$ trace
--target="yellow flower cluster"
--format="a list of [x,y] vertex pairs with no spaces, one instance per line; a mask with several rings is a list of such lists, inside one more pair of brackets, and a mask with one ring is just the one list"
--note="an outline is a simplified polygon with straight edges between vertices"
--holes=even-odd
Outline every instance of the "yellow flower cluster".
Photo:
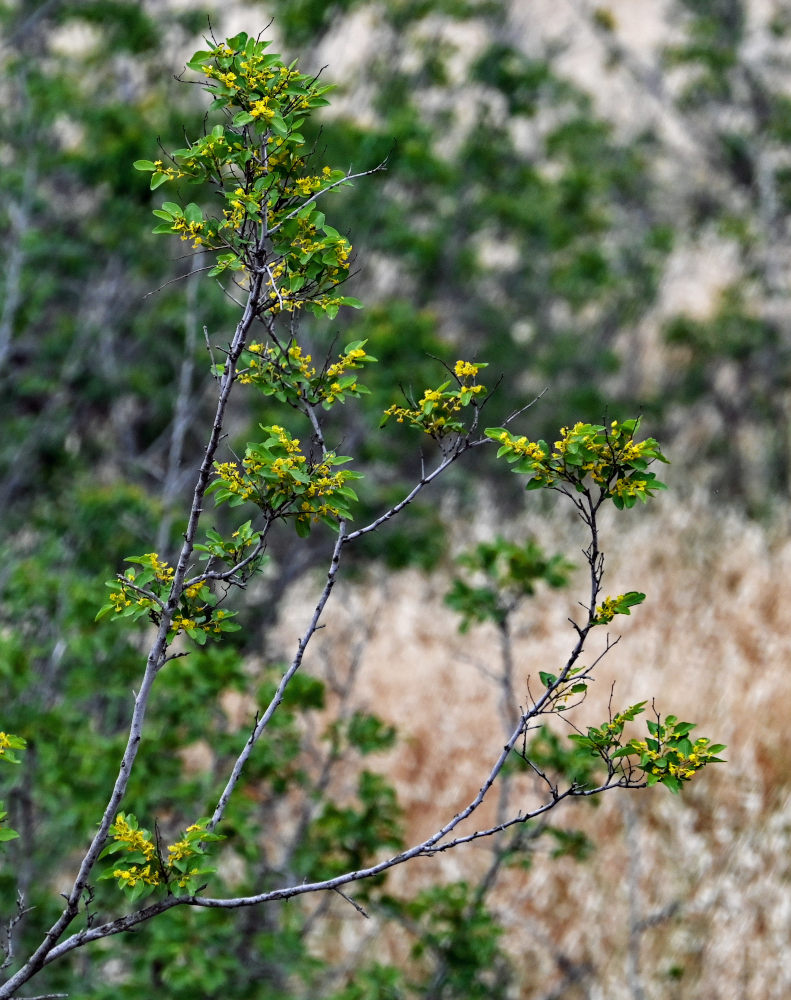
[[647,480],[633,477],[629,479],[620,479],[612,486],[611,491],[612,495],[622,498],[631,497],[638,497],[643,493],[647,485]]
[[273,117],[276,112],[276,108],[270,105],[270,97],[265,97],[257,101],[253,102],[249,110],[249,114],[256,118],[262,117],[268,119]]
[[[174,616],[171,627],[176,634],[184,631],[191,633],[198,631],[209,635],[223,633],[222,623],[230,614],[222,609],[210,608],[210,615],[204,615],[204,620],[198,622],[196,618],[180,614]],[[196,614],[206,611],[206,606],[194,609]]]
[[296,438],[292,438],[282,426],[278,425],[271,425],[270,429],[278,438],[278,442],[289,454],[298,455],[303,463],[305,461],[304,457],[300,453],[300,440]]
[[[184,888],[188,883],[190,876],[198,873],[196,868],[185,871],[180,870],[185,866],[180,866],[174,871],[175,864],[200,853],[196,846],[197,838],[186,837],[168,847],[168,856],[163,870],[156,847],[143,830],[132,828],[123,813],[119,813],[110,831],[116,843],[124,844],[128,853],[144,855],[146,863],[130,863],[128,867],[114,866],[111,873],[121,886],[132,889],[140,882],[155,887],[171,880],[171,873],[175,873],[177,886]],[[202,833],[204,828],[200,825],[193,824],[185,830],[187,834]]]
[[480,370],[482,366],[466,361],[460,360],[455,363],[454,372],[458,378],[474,378]]
[[268,300],[260,305],[270,314],[293,313],[307,304],[334,315],[342,301],[327,294],[347,276],[351,248],[347,240],[323,224],[323,216],[310,203],[300,215],[295,208],[343,178],[343,173],[327,166],[309,171],[301,151],[305,141],[298,129],[304,112],[327,102],[321,97],[326,89],[314,79],[282,64],[279,56],[265,52],[266,45],[242,33],[230,41],[195,54],[188,66],[202,73],[218,104],[231,110],[233,126],[216,125],[209,134],[172,153],[172,166],[159,161],[136,161],[136,168],[152,172],[151,188],[180,178],[216,186],[226,201],[214,216],[203,220],[199,206],[188,206],[185,210],[166,202],[155,214],[163,220],[154,232],[176,234],[195,250],[228,251],[219,257],[210,274],[257,269],[250,252],[254,228],[264,222],[282,258],[269,260]]
[[[551,457],[555,461],[564,463],[572,445],[578,445],[583,439],[586,449],[595,453],[596,458],[580,465],[571,464],[581,472],[589,474],[596,484],[604,488],[610,482],[616,466],[623,466],[643,455],[650,441],[636,442],[630,437],[624,440],[624,431],[616,421],[612,421],[610,428],[610,437],[605,437],[600,441],[593,440],[589,434],[590,428],[582,422],[578,422],[570,429],[565,427],[561,428],[561,438],[554,442],[554,450]],[[612,494],[620,498],[637,497],[642,493],[646,485],[646,480],[633,479],[627,480],[619,479],[612,488]]]
[[[286,66],[272,67],[262,66],[260,57],[254,56],[239,62],[238,67],[242,73],[241,77],[232,71],[225,71],[213,64],[204,64],[203,71],[206,76],[220,82],[229,89],[237,91],[253,91],[265,89],[278,90],[286,87],[291,80],[300,75],[295,71],[290,71]],[[236,54],[223,44],[212,51],[216,59],[223,59]],[[276,81],[271,87],[272,81]]]
[[329,451],[318,464],[312,465],[300,449],[300,441],[278,424],[264,428],[271,436],[259,445],[249,445],[240,469],[238,463],[215,463],[218,478],[210,489],[218,492],[218,502],[235,502],[236,497],[256,503],[261,509],[286,517],[296,516],[298,530],[307,526],[310,521],[325,518],[349,517],[348,503],[356,497],[346,484],[349,479],[359,478],[359,474],[348,470],[333,471],[333,467],[346,461]]
[[[265,468],[264,463],[252,453],[245,456],[242,463],[243,472],[235,462],[215,463],[215,470],[229,492],[239,496],[244,500],[256,502],[262,497],[252,479]],[[286,451],[286,455],[277,458],[266,467],[272,470],[280,481],[293,478],[293,472],[301,472],[308,459],[301,453],[299,439],[291,438],[286,430],[278,425],[273,425],[270,429],[278,438],[278,444]]]
[[398,423],[407,422],[422,429],[431,436],[439,438],[451,431],[462,431],[463,425],[455,419],[463,407],[474,401],[475,397],[486,392],[486,386],[479,384],[468,384],[467,379],[476,377],[481,367],[486,367],[461,360],[454,365],[454,373],[458,381],[458,387],[448,391],[449,381],[435,389],[426,389],[414,409],[393,405],[385,411],[384,421],[393,415]]
[[311,354],[303,355],[301,346],[293,343],[288,349],[288,356],[293,369],[297,371],[302,376],[309,379],[315,376],[316,372],[315,368],[311,366],[312,358]]
[[[644,765],[647,774],[664,774],[665,770],[673,776],[683,780],[687,780],[693,777],[696,772],[707,764],[711,755],[706,752],[709,740],[703,737],[696,740],[691,753],[687,756],[682,755],[677,750],[671,751],[676,758],[675,762],[668,759],[666,769],[660,763]],[[651,761],[661,761],[665,759],[660,751],[649,748],[648,742],[644,740],[640,741],[634,740],[631,745],[642,753],[644,759],[647,758]]]
[[265,87],[270,81],[277,77],[279,81],[287,84],[293,76],[299,75],[290,71],[284,66],[277,67],[277,72],[272,68],[267,67],[261,68],[256,60],[242,60],[239,67],[243,72],[248,87],[253,90]]
[[338,266],[331,268],[329,272],[332,276],[339,274],[341,270],[347,266],[352,249],[351,245],[345,238],[341,237],[336,243],[334,247],[338,262]]
[[349,372],[363,367],[362,363],[367,357],[365,350],[359,346],[348,350],[339,360],[328,367],[325,377],[330,381],[329,388],[324,393],[324,399],[331,404],[341,393],[356,393],[360,390],[356,380],[343,385],[338,380]]
[[179,615],[175,616],[173,622],[173,628],[180,630],[197,629],[207,633],[213,632],[217,634],[223,632],[220,624],[227,616],[227,612],[221,609],[214,612],[210,620],[199,624],[193,619]]
[[[115,612],[119,614],[134,603],[141,607],[153,607],[152,601],[126,585],[126,580],[133,584],[137,575],[135,569],[128,569],[124,578],[119,580],[120,590],[109,593],[109,600]],[[174,575],[174,568],[164,561],[160,559],[157,553],[147,553],[138,560],[144,568],[153,571],[156,582],[161,586],[166,586],[171,583]]]
[[[300,253],[308,256],[323,248],[323,243],[317,239],[313,239],[308,235],[304,235],[295,237],[292,242],[292,247],[299,251]],[[316,234],[315,227],[310,227],[312,233]]]
[[162,175],[171,181],[186,177],[195,177],[200,175],[202,171],[211,166],[219,160],[225,159],[233,149],[238,150],[242,149],[242,145],[239,141],[229,142],[225,133],[221,135],[210,133],[196,142],[190,147],[189,151],[183,151],[178,155],[178,167],[165,167],[160,159],[153,161],[155,175]]
[[129,591],[127,591],[122,587],[122,591],[110,592],[109,599],[116,613],[120,613],[126,608],[131,606],[133,602],[129,596]]
[[322,184],[322,178],[315,176],[308,176],[296,179],[296,194],[306,197],[321,189]]
[[153,161],[156,168],[156,173],[164,175],[170,180],[175,180],[188,175],[184,171],[178,170],[172,167],[164,167],[162,160]]
[[[193,855],[194,851],[193,846],[189,840],[185,839],[168,846],[168,855],[169,853],[168,863],[171,864],[175,861],[182,860]],[[187,833],[201,828],[194,825],[188,828]]]
[[156,848],[152,841],[146,838],[143,831],[131,827],[121,812],[116,818],[113,828],[113,836],[116,841],[125,844],[129,853],[142,853],[148,862],[152,861],[156,855]]
[[631,461],[635,459],[643,457],[646,452],[650,442],[646,440],[639,442],[632,440],[628,441],[621,451],[624,461]]
[[131,827],[123,814],[118,814],[111,831],[116,842],[125,844],[128,853],[141,854],[146,858],[146,864],[133,864],[128,868],[115,867],[112,873],[122,884],[131,888],[141,881],[149,885],[155,886],[160,884],[161,879],[156,862],[157,858],[157,852],[154,843],[145,836],[145,832]]
[[225,463],[215,463],[215,470],[218,477],[223,480],[225,487],[232,493],[239,496],[244,500],[252,500],[256,496],[255,491],[252,485],[244,476],[240,471],[238,465],[234,462],[227,462]]
[[[230,207],[223,210],[223,217],[219,222],[219,230],[233,230],[240,233],[246,222],[251,219],[255,221],[259,219],[264,210],[264,192],[257,191],[253,188],[248,190],[238,186],[226,194],[226,198]],[[261,167],[257,172],[258,177],[263,175],[264,171]],[[271,202],[267,202],[267,211],[272,207]]]
[[345,373],[349,369],[360,368],[359,362],[366,357],[366,351],[362,348],[353,348],[346,353],[335,363],[330,366],[327,371],[327,377],[330,379],[336,379]]
[[246,369],[241,372],[238,379],[241,384],[259,384],[269,386],[290,384],[295,376],[308,381],[316,376],[316,369],[311,365],[312,359],[311,354],[303,355],[301,347],[293,343],[287,350],[288,363],[281,360],[279,351],[256,342],[249,345],[248,350],[254,357],[250,360]]
[[174,232],[179,234],[181,239],[184,241],[192,240],[192,248],[197,249],[206,243],[205,233],[206,231],[206,226],[205,222],[189,222],[183,217],[176,217],[173,221],[172,228]]
[[618,508],[632,507],[638,499],[643,502],[657,490],[665,488],[647,468],[654,460],[666,461],[654,439],[650,438],[637,442],[632,438],[640,423],[637,419],[621,422],[613,421],[609,427],[578,422],[570,428],[563,427],[552,451],[544,441],[530,442],[526,437],[516,437],[504,428],[487,428],[485,434],[500,444],[497,457],[506,456],[509,462],[516,463],[514,471],[532,476],[527,488],[557,488],[559,483],[567,483],[585,492],[588,476]]
[[543,461],[547,456],[537,443],[529,441],[524,435],[517,438],[512,437],[506,430],[499,435],[498,439],[502,444],[510,446],[511,450],[517,455],[533,459],[537,461]]
[[246,217],[245,207],[240,201],[236,200],[232,203],[234,205],[233,210],[223,209],[223,219],[220,224],[221,228],[226,229],[239,230],[242,226]]
[[304,306],[305,299],[297,292],[292,292],[287,289],[280,287],[281,280],[288,276],[289,270],[285,260],[281,260],[269,268],[269,277],[266,283],[266,287],[270,292],[270,299],[269,310],[274,314],[281,312],[291,312]]
[[[109,602],[99,613],[97,620],[110,612],[139,619],[147,614],[155,624],[159,624],[164,607],[164,598],[172,584],[175,572],[173,567],[159,557],[156,552],[127,560],[139,564],[140,569],[130,568],[119,581],[120,589],[109,594]],[[172,641],[181,631],[187,631],[191,637],[202,643],[204,635],[234,630],[239,627],[229,623],[232,613],[219,610],[209,602],[210,590],[206,583],[201,581],[185,588],[182,596],[188,603],[171,619],[168,640]]]
[[160,559],[157,553],[147,553],[143,558],[149,560],[148,564],[155,574],[157,580],[163,583],[168,583],[172,581],[175,570],[166,562]]
[[139,882],[143,882],[149,885],[156,886],[160,884],[160,877],[157,871],[151,869],[151,865],[144,866],[134,866],[129,869],[114,869],[113,874],[119,880],[121,884],[132,888]]
[[606,624],[612,621],[619,612],[617,599],[608,597],[596,609],[595,616],[597,624]]
[[331,494],[342,485],[347,475],[343,469],[336,472],[332,472],[329,465],[324,462],[315,467],[311,483],[307,490],[306,495],[311,498],[320,498]]
[[338,399],[343,400],[346,395],[358,395],[365,390],[350,373],[363,368],[367,362],[372,362],[376,359],[368,355],[360,342],[349,345],[341,356],[323,372],[318,372],[310,354],[304,354],[300,345],[292,342],[285,352],[277,345],[268,346],[254,341],[247,349],[250,357],[238,377],[240,383],[258,385],[267,395],[278,394],[280,399],[284,393],[290,399],[307,399],[312,403],[332,404]]
[[577,436],[584,432],[585,424],[581,422],[577,422],[570,430],[566,427],[562,427],[560,433],[562,438],[555,442],[555,449],[561,454],[566,453],[570,438]]

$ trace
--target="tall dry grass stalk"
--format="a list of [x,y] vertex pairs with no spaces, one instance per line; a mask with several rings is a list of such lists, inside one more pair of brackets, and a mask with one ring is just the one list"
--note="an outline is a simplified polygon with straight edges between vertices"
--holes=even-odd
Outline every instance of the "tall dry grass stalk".
[[[603,546],[607,555],[606,594],[637,588],[648,593],[646,604],[612,624],[622,639],[600,665],[597,682],[578,716],[580,724],[603,722],[615,681],[614,707],[656,696],[657,708],[699,723],[699,732],[728,745],[728,763],[711,767],[677,797],[662,789],[604,795],[597,809],[578,802],[552,815],[557,824],[585,829],[597,846],[588,862],[549,859],[550,845],[540,846],[532,870],[503,872],[492,900],[507,929],[507,944],[518,972],[519,998],[581,997],[623,1000],[706,997],[710,1000],[780,1000],[791,995],[791,963],[786,961],[791,935],[791,747],[787,732],[791,701],[791,610],[786,583],[791,577],[791,544],[697,497],[681,504],[668,497],[654,503],[655,509],[620,514],[604,525]],[[484,627],[460,637],[453,614],[442,605],[450,574],[444,569],[429,577],[416,572],[344,586],[337,594],[310,669],[340,671],[364,624],[368,629],[355,690],[355,702],[398,726],[402,740],[381,766],[397,784],[411,841],[426,836],[472,797],[502,742],[497,686],[485,672],[497,669],[496,634]],[[543,592],[526,608],[516,642],[517,690],[526,694],[528,679],[562,664],[573,640],[567,619],[586,590],[579,585],[566,592]],[[396,871],[390,889],[410,894],[433,880],[476,879],[490,858],[486,843]],[[585,542],[583,531],[562,513],[508,525],[505,533],[516,540],[531,532],[549,550],[573,554]],[[342,952],[369,947],[371,926],[340,907],[335,945]],[[278,631],[283,640],[295,635],[306,601],[304,582],[289,595]],[[380,935],[368,958],[404,960],[404,941]],[[569,981],[569,967],[579,971],[578,985],[552,991]],[[524,787],[516,806],[529,804],[536,791]],[[495,517],[481,532],[498,530]]]

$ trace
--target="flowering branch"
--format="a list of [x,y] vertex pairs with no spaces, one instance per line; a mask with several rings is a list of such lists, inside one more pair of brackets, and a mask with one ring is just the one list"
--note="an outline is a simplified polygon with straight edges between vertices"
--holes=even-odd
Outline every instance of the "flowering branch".
[[[247,288],[242,313],[221,364],[214,366],[217,394],[214,416],[197,474],[175,566],[153,552],[127,558],[132,567],[109,584],[113,592],[97,618],[149,619],[155,630],[131,714],[125,749],[97,828],[80,863],[61,914],[17,971],[0,986],[0,1000],[8,1000],[43,968],[78,947],[131,929],[176,906],[234,909],[326,891],[375,876],[422,856],[431,856],[541,818],[567,799],[660,782],[676,792],[723,749],[704,738],[689,740],[692,725],[669,716],[648,723],[648,738],[625,740],[624,730],[643,710],[645,701],[614,714],[603,725],[571,734],[581,751],[605,769],[605,780],[583,783],[571,779],[563,790],[531,762],[526,737],[541,717],[561,714],[581,703],[599,656],[587,667],[580,660],[590,631],[639,605],[646,595],[633,591],[600,600],[604,570],[597,523],[598,511],[607,499],[621,510],[645,501],[663,486],[647,468],[664,457],[654,439],[635,440],[640,421],[563,428],[553,448],[497,426],[475,437],[487,389],[477,378],[486,364],[458,359],[445,382],[385,411],[381,424],[395,420],[430,436],[437,444],[442,458],[401,500],[364,527],[348,531],[357,497],[351,484],[363,476],[345,467],[352,459],[327,447],[320,412],[364,393],[358,373],[376,360],[358,340],[318,368],[297,340],[296,316],[304,309],[332,321],[342,306],[359,307],[357,300],[335,294],[348,275],[351,247],[317,209],[318,199],[353,180],[385,169],[385,163],[361,173],[311,167],[299,129],[305,117],[324,103],[327,89],[266,51],[267,44],[242,34],[194,55],[188,66],[201,75],[224,121],[170,156],[170,164],[140,159],[134,166],[151,174],[151,189],[179,179],[212,188],[221,207],[212,215],[195,203],[163,202],[155,232],[173,235],[216,257],[210,273]],[[469,449],[494,441],[515,472],[527,476],[527,489],[548,488],[570,497],[588,531],[589,602],[570,654],[557,675],[539,672],[542,689],[518,714],[479,789],[465,807],[424,840],[375,863],[356,865],[334,876],[247,895],[224,898],[199,895],[213,869],[202,864],[221,836],[217,831],[253,751],[277,713],[319,627],[339,573],[344,546],[376,530],[398,514]],[[120,812],[143,739],[147,711],[155,681],[169,662],[186,653],[170,651],[179,636],[200,644],[240,628],[220,606],[231,587],[241,587],[263,563],[268,536],[276,521],[290,526],[303,539],[321,522],[336,533],[324,584],[291,662],[237,756],[211,816],[191,824],[180,839],[163,850],[131,813]],[[237,384],[280,402],[284,413],[307,421],[307,445],[282,423],[262,427],[263,440],[248,444],[240,461],[218,461],[230,398]],[[503,808],[497,823],[466,834],[458,829],[479,810],[513,754],[522,757],[546,783],[540,803],[510,816]],[[98,877],[113,880],[132,904],[158,892],[155,901],[124,916],[65,935],[82,908],[99,860],[110,857],[113,863]],[[214,529],[199,533],[208,496],[218,504],[254,512],[227,537]],[[25,741],[1,733],[0,752],[10,763]],[[190,575],[196,553],[209,560],[204,572]],[[254,323],[264,328],[263,342],[251,340]],[[226,583],[218,599],[211,589]],[[508,663],[508,693],[514,692]],[[288,335],[277,332],[285,318]]]

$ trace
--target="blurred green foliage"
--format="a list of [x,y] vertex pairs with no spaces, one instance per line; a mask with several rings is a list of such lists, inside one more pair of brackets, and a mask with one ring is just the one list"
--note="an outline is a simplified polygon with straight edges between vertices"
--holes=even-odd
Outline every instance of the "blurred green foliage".
[[456,575],[444,601],[462,617],[459,626],[460,632],[467,632],[472,624],[490,621],[502,628],[525,599],[534,595],[537,583],[542,582],[555,589],[567,586],[572,565],[560,552],[549,557],[535,540],[529,539],[521,545],[510,543],[499,536],[495,541],[479,543],[474,549],[458,557],[457,564],[473,577],[469,580]]

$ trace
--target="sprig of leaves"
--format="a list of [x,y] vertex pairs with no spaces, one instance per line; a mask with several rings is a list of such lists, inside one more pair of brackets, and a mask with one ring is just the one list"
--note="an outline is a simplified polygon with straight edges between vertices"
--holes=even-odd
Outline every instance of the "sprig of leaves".
[[616,761],[621,761],[620,772],[632,777],[635,769],[642,771],[646,785],[662,784],[675,794],[701,769],[711,763],[724,762],[718,755],[725,750],[725,745],[712,743],[708,738],[700,737],[693,742],[688,736],[697,724],[680,721],[673,715],[646,722],[649,735],[646,739],[633,738],[624,744],[622,738],[626,724],[645,711],[646,701],[631,706],[599,727],[588,727],[586,734],[571,734],[569,738],[592,755],[601,758],[614,767]]
[[513,465],[512,472],[529,476],[526,489],[557,488],[569,485],[579,494],[596,486],[604,499],[610,499],[618,509],[632,508],[638,500],[644,504],[657,490],[667,488],[648,468],[655,461],[668,462],[654,438],[636,441],[635,436],[640,424],[639,418],[621,422],[613,421],[609,426],[579,422],[570,428],[563,427],[552,449],[545,440],[531,441],[526,436],[516,436],[505,427],[486,428],[485,434],[500,445],[497,454]]

